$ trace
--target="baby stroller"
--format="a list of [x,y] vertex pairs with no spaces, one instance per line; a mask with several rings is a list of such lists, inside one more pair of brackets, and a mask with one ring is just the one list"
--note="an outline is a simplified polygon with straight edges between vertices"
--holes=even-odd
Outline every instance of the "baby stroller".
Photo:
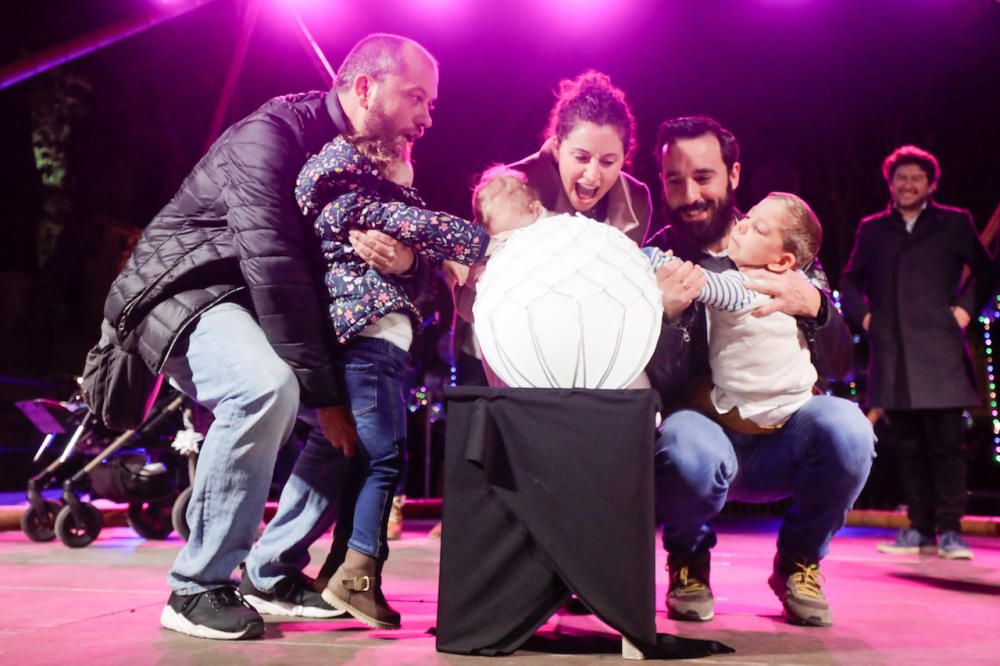
[[[180,411],[184,404],[183,396],[171,392],[159,398],[141,426],[123,433],[116,433],[103,427],[85,406],[78,394],[66,402],[40,399],[16,404],[45,436],[35,456],[36,461],[45,460],[59,444],[64,442],[62,451],[28,482],[28,507],[21,519],[22,531],[34,541],[48,541],[57,537],[67,546],[77,548],[89,545],[104,527],[101,512],[91,503],[80,496],[100,497],[128,504],[127,521],[142,538],[163,539],[174,529],[175,504],[188,484],[189,470],[193,465],[193,454],[184,455],[173,450],[170,444],[182,432]],[[42,491],[62,483],[61,504],[43,497]]]

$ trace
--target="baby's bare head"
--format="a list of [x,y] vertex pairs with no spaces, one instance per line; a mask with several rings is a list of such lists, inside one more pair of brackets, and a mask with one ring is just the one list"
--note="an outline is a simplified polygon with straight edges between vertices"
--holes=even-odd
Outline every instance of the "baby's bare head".
[[480,177],[473,191],[472,201],[475,221],[486,228],[491,236],[525,226],[536,220],[541,211],[541,205],[536,192],[527,182],[526,176],[518,170],[501,165],[488,168]]

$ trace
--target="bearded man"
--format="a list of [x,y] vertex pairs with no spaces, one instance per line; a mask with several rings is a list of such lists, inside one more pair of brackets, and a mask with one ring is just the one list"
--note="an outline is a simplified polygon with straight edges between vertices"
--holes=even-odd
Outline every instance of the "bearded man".
[[[333,457],[353,451],[358,437],[341,389],[336,346],[328,316],[319,241],[294,201],[296,179],[307,158],[340,134],[361,134],[413,142],[429,127],[438,81],[437,61],[418,43],[396,35],[372,34],[357,43],[342,63],[334,90],[276,97],[224,131],[194,168],[175,195],[145,229],[122,273],[115,279],[105,305],[100,349],[111,345],[140,356],[152,374],[163,373],[176,388],[211,411],[215,418],[202,445],[187,516],[191,534],[168,574],[172,594],[160,615],[163,627],[197,637],[230,640],[263,636],[263,619],[229,580],[234,568],[246,559],[243,589],[268,613],[327,618],[342,613],[325,603],[301,573],[308,545],[332,524],[340,487],[333,471]],[[277,453],[300,415],[300,402],[313,431],[279,503],[279,513],[251,554],[263,512]],[[415,258],[405,247],[389,248],[397,263],[410,270]],[[429,274],[411,277],[418,286]]]
[[[705,307],[693,300],[705,281],[701,270],[719,272],[736,267],[727,255],[728,236],[740,216],[733,197],[740,180],[739,146],[733,134],[708,117],[680,117],[661,123],[656,150],[669,224],[649,242],[685,260],[669,262],[658,272],[665,313],[657,349],[646,370],[652,385],[659,393],[668,413],[659,427],[655,450],[656,505],[663,520],[663,543],[667,552],[670,580],[666,603],[670,618],[704,622],[714,617],[714,599],[710,583],[710,550],[717,542],[709,522],[729,499],[751,502],[770,502],[790,497],[793,502],[782,523],[769,584],[781,601],[789,622],[820,626],[830,624],[831,612],[820,584],[819,563],[867,479],[874,453],[874,437],[870,423],[852,401],[815,394],[779,428],[765,435],[734,432],[690,406],[698,393],[711,387]],[[754,312],[757,317],[780,311],[795,317],[810,347],[811,359],[820,377],[842,377],[851,367],[851,337],[827,290],[827,279],[816,261],[803,272],[770,273],[762,269],[752,274],[754,288],[774,297]]]

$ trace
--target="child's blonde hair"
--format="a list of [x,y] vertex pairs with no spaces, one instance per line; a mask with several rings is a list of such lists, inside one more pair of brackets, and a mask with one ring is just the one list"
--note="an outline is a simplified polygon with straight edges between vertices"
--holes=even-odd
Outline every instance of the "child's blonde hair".
[[494,165],[482,173],[473,189],[472,204],[475,222],[481,225],[486,225],[494,212],[496,202],[501,199],[516,200],[527,212],[538,200],[538,194],[527,182],[525,174],[520,171],[504,165]]
[[782,192],[771,192],[764,198],[773,200],[782,204],[786,213],[786,218],[783,230],[783,250],[792,254],[796,261],[796,268],[804,269],[815,259],[822,242],[822,228],[817,216],[808,204],[802,199],[794,194]]
[[393,163],[401,160],[410,161],[410,144],[402,137],[390,139],[358,135],[345,136],[345,140],[353,146],[373,164],[383,176],[387,177],[388,169]]

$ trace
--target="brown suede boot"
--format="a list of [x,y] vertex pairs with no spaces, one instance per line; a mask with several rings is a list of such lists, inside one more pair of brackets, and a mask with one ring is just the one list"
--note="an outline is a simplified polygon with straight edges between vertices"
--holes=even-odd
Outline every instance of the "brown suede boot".
[[403,529],[403,508],[406,498],[404,495],[396,495],[393,498],[387,525],[386,539],[391,540],[400,540]]
[[335,529],[331,546],[331,550],[328,554],[318,574],[314,580],[314,589],[321,593],[327,585],[335,571],[343,564],[346,556],[348,538],[348,534],[341,534]]
[[398,629],[400,625],[400,615],[389,606],[381,590],[381,564],[374,558],[358,552],[352,549],[348,549],[343,563],[335,572],[322,593],[322,599],[335,608],[345,611],[355,618],[373,628],[380,629]]

